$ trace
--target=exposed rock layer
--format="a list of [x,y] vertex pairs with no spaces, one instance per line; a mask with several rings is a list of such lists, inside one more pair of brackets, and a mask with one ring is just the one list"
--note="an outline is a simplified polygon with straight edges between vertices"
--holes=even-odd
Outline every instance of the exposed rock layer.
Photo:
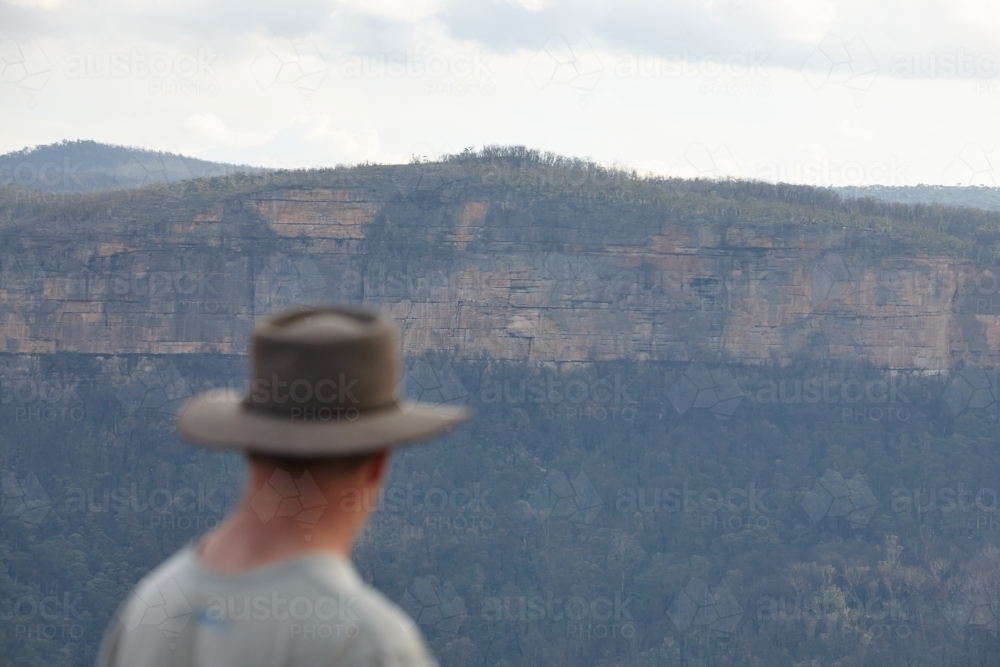
[[960,259],[899,250],[877,233],[855,229],[739,222],[725,225],[658,215],[655,207],[569,197],[518,197],[503,189],[470,189],[443,197],[418,169],[375,188],[356,186],[275,190],[225,198],[194,212],[163,213],[166,224],[108,221],[87,229],[6,227],[0,259],[0,349],[19,353],[171,354],[197,352],[244,353],[253,319],[293,304],[352,301],[382,308],[400,322],[407,354],[444,349],[464,356],[563,361],[612,360],[740,360],[747,363],[785,363],[800,355],[863,360],[884,368],[943,370],[963,361],[995,366],[1000,348],[1000,296],[992,273]]

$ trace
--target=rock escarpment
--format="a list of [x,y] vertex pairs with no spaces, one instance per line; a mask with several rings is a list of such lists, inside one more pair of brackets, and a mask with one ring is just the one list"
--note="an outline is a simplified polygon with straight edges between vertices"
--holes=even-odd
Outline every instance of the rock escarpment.
[[994,271],[953,252],[905,242],[871,225],[841,225],[805,219],[809,208],[732,204],[698,191],[676,195],[631,189],[626,181],[526,183],[445,164],[319,173],[306,178],[187,192],[183,186],[50,204],[9,203],[0,231],[0,351],[31,354],[62,352],[112,354],[245,353],[252,320],[292,304],[351,301],[383,309],[399,321],[407,354],[446,350],[459,356],[538,361],[598,361],[625,358],[638,361],[738,360],[752,364],[786,363],[801,355],[869,362],[883,368],[942,371],[964,362],[995,366],[1000,354],[1000,297]]

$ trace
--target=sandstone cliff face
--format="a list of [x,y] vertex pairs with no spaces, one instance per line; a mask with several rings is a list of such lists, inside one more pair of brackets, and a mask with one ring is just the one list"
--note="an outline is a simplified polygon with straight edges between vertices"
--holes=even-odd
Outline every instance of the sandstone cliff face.
[[879,367],[940,372],[962,361],[995,366],[1000,359],[1000,297],[993,272],[957,258],[902,250],[875,232],[804,224],[708,223],[658,213],[656,207],[605,198],[519,197],[509,189],[465,188],[443,196],[425,172],[402,176],[376,186],[283,188],[219,198],[196,211],[159,212],[158,223],[107,218],[84,227],[63,221],[27,227],[14,219],[0,229],[0,350],[14,353],[171,354],[201,352],[243,354],[253,319],[294,304],[353,301],[384,309],[400,323],[406,354],[442,349],[466,358],[483,353],[498,359],[570,361],[602,360],[787,362],[800,355],[868,361]]

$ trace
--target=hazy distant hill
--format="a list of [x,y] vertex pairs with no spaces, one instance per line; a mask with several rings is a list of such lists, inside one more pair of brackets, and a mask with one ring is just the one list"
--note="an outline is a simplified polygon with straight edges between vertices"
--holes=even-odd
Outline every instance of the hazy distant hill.
[[[13,186],[56,192],[86,192],[133,189],[153,184],[171,184],[191,179],[241,173],[261,173],[269,170],[259,167],[212,162],[172,153],[80,140],[33,147],[0,155],[0,187]],[[919,185],[902,187],[886,186],[855,186],[834,188],[843,198],[854,199],[869,197],[880,201],[911,204],[923,203],[973,207],[1000,212],[1000,187]]]
[[902,187],[886,186],[846,187],[836,188],[837,192],[846,198],[859,198],[870,197],[881,201],[911,204],[925,203],[972,207],[995,211],[1000,211],[1000,187],[970,186],[919,185]]
[[138,188],[152,184],[170,184],[194,178],[220,176],[240,172],[262,172],[263,168],[211,162],[185,156],[130,147],[105,144],[87,141],[68,141],[25,149],[0,156],[0,187],[10,185],[56,192],[87,192]]

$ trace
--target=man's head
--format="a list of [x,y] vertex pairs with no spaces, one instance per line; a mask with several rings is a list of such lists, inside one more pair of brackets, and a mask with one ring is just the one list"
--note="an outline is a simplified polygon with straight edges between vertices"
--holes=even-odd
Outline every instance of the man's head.
[[255,327],[251,349],[250,390],[245,395],[211,390],[188,400],[177,419],[181,436],[206,448],[243,450],[249,460],[249,488],[238,513],[213,533],[231,550],[218,559],[223,563],[261,562],[307,548],[326,548],[346,555],[376,505],[387,469],[390,450],[440,435],[469,417],[467,409],[445,410],[406,400],[401,389],[398,327],[389,319],[372,311],[333,307],[292,310],[261,321]]

